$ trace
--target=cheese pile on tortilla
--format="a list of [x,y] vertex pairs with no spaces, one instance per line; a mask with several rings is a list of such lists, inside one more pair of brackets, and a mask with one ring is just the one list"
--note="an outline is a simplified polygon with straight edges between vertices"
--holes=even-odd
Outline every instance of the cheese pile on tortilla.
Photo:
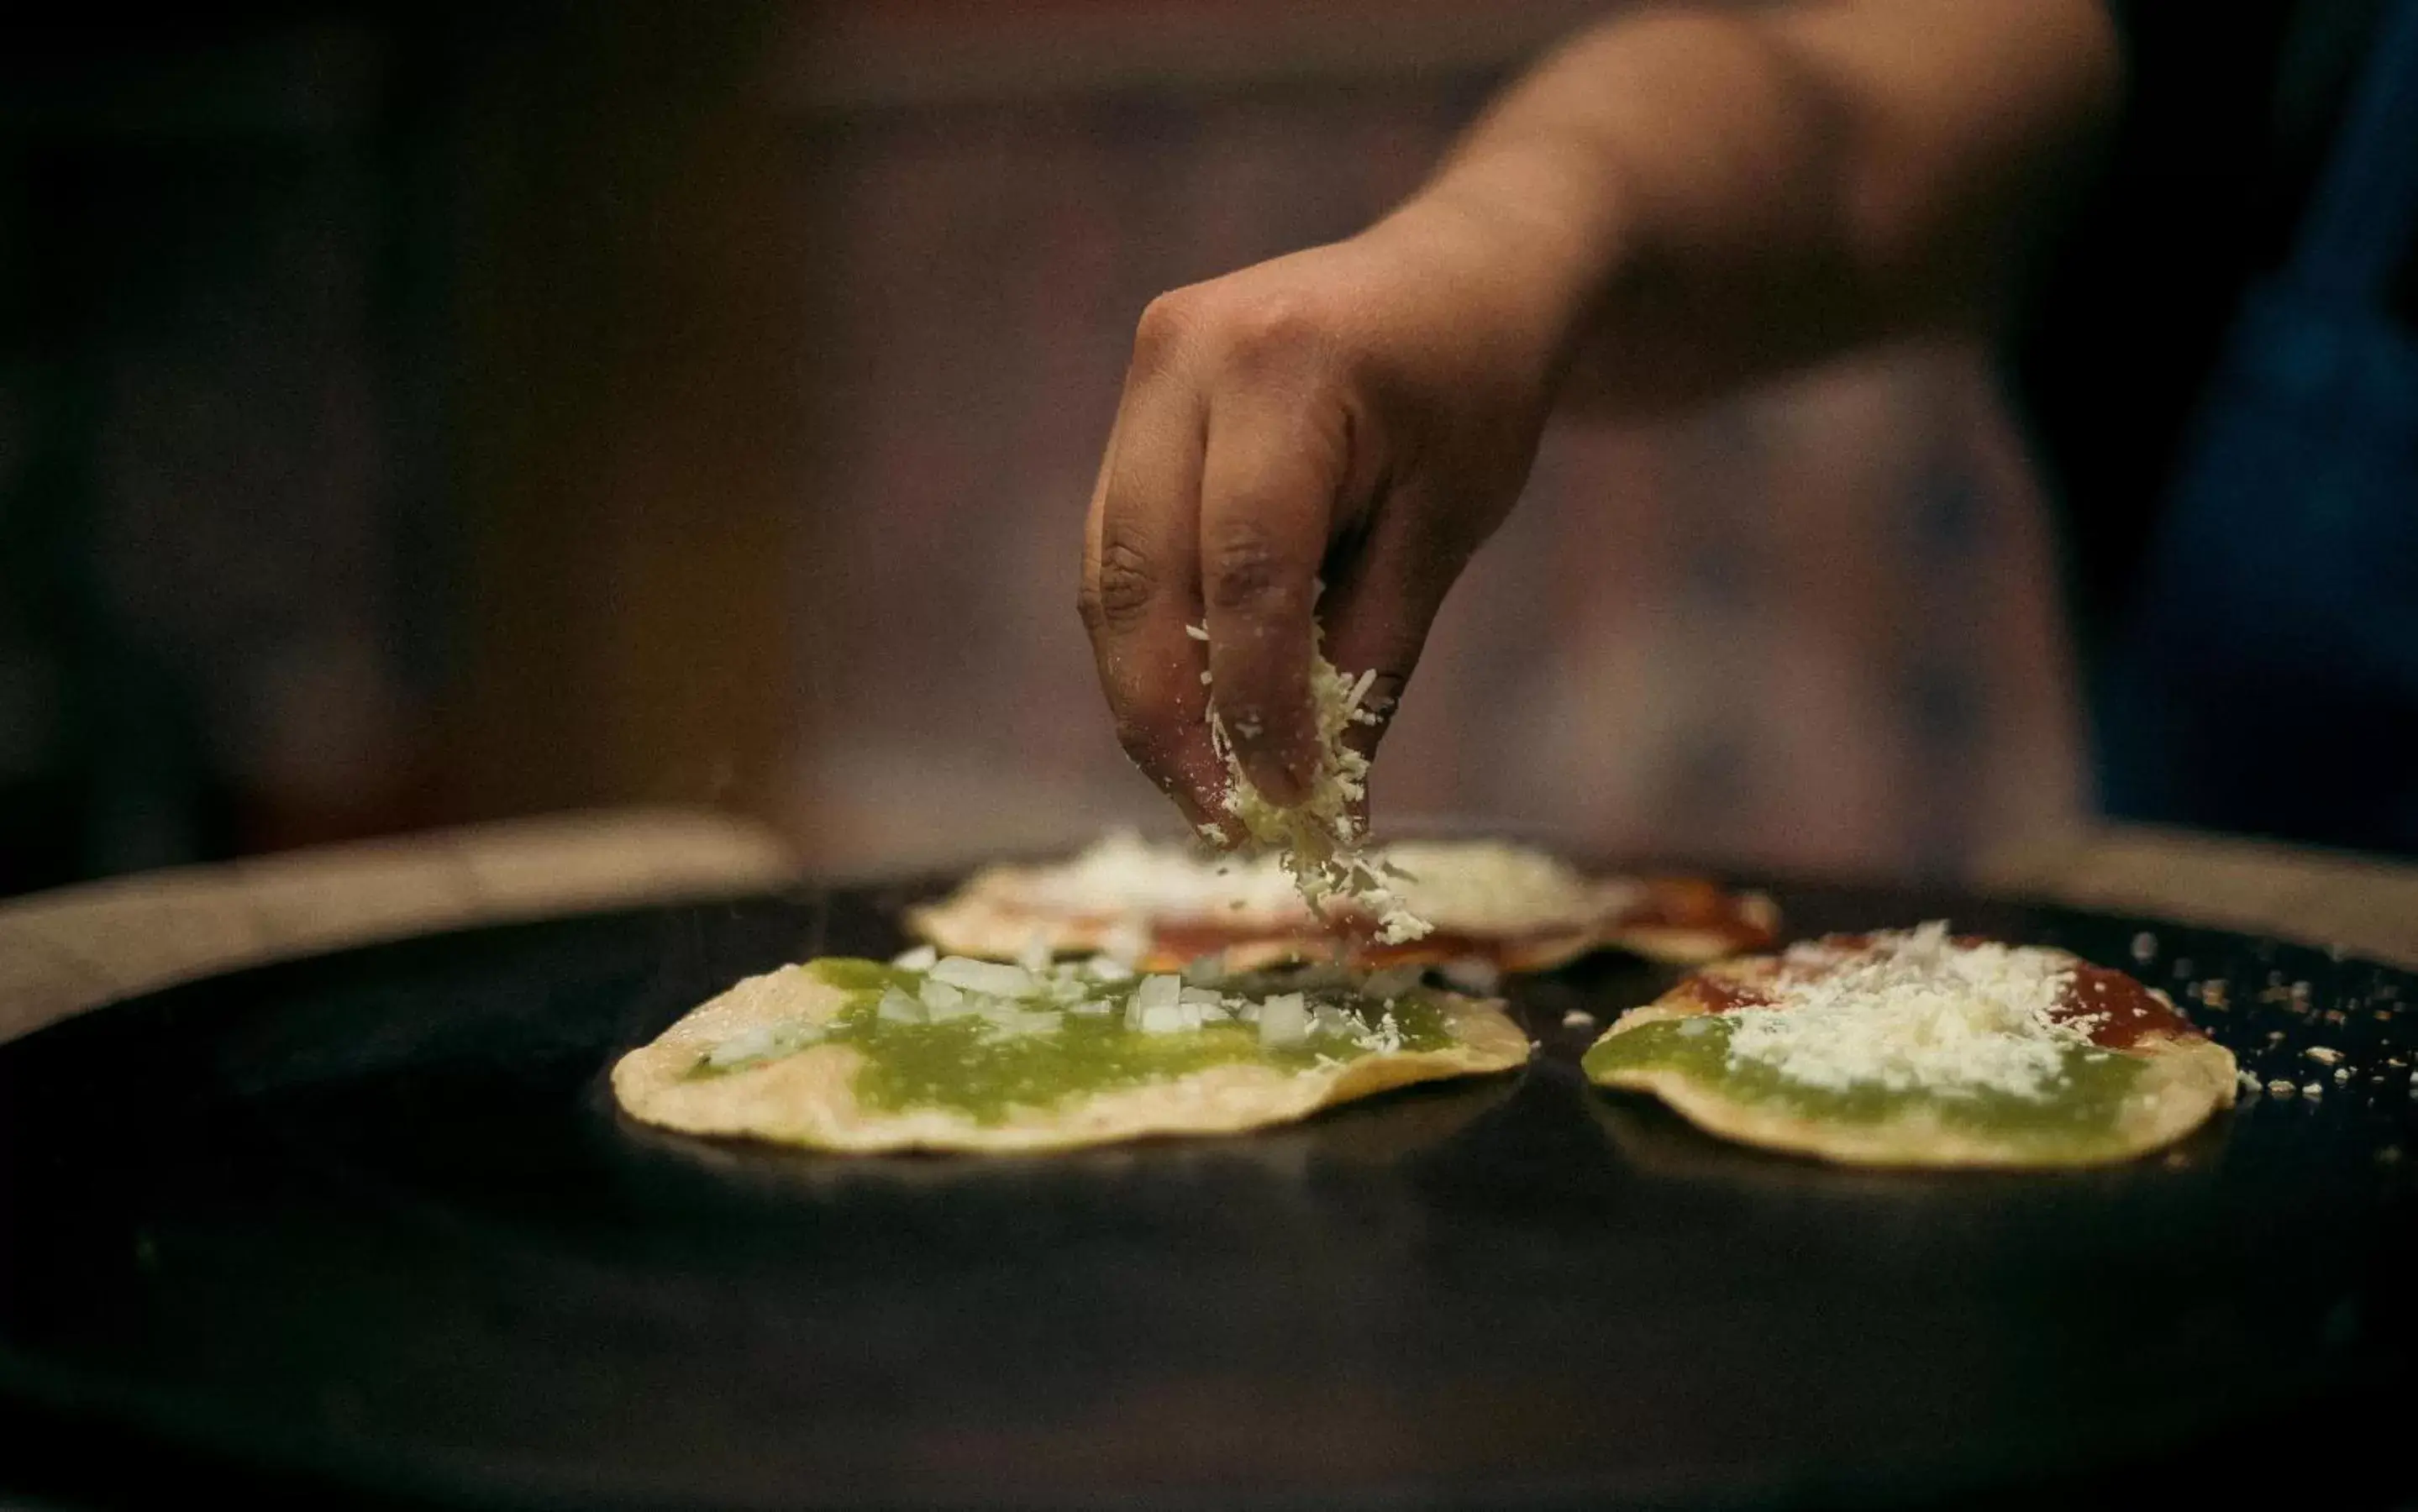
[[1354,965],[1474,963],[1489,970],[1546,970],[1601,946],[1618,946],[1659,959],[1691,965],[1772,943],[1779,916],[1768,898],[1732,893],[1702,879],[1599,877],[1541,850],[1491,840],[1401,842],[1369,851],[1364,863],[1384,870],[1401,904],[1432,925],[1419,940],[1387,945],[1355,904],[1330,898],[1314,913],[1275,856],[1201,856],[1186,847],[1120,832],[1063,862],[983,868],[945,899],[910,910],[909,927],[944,951],[995,959],[1109,951],[1136,965],[1166,970],[1214,954],[1236,970],[1345,953]]
[[[1335,899],[1367,917],[1383,942],[1400,943],[1424,937],[1433,925],[1406,904],[1385,878],[1395,875],[1361,854],[1367,832],[1355,811],[1366,796],[1369,757],[1345,742],[1354,726],[1375,726],[1383,710],[1367,706],[1375,677],[1373,668],[1349,678],[1324,657],[1314,630],[1308,683],[1319,758],[1302,802],[1293,806],[1278,806],[1260,793],[1245,772],[1213,694],[1207,715],[1213,747],[1225,765],[1229,786],[1223,806],[1243,827],[1250,843],[1274,853],[1311,910],[1319,911]],[[1189,627],[1196,639],[1207,639],[1205,626]],[[1212,841],[1222,839],[1213,825],[1203,831]]]
[[1413,1082],[1503,1070],[1523,1063],[1531,1046],[1499,1004],[1419,986],[1416,970],[1356,976],[1332,969],[1239,976],[1137,974],[1108,959],[1029,968],[923,952],[890,962],[827,958],[747,979],[691,1013],[614,1066],[612,1088],[633,1116],[672,1129],[841,1151],[1031,1151],[1071,1148],[1153,1135],[1229,1133],[1300,1119],[1317,1109]]
[[1912,930],[1806,941],[1781,955],[1722,963],[1689,978],[1653,1003],[1626,1015],[1584,1054],[1584,1068],[1598,1084],[1650,1092],[1703,1129],[1730,1139],[1858,1165],[2055,1167],[2122,1161],[2178,1140],[2235,1097],[2234,1058],[2194,1028],[2163,994],[2061,951],[1950,937],[1945,924]]

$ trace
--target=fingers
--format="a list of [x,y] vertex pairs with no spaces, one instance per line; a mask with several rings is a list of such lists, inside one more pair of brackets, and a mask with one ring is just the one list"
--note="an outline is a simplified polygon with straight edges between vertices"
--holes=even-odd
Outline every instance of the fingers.
[[1354,724],[1345,734],[1348,745],[1371,756],[1392,720],[1446,595],[1471,556],[1472,548],[1422,524],[1431,516],[1411,498],[1398,496],[1379,502],[1361,539],[1346,542],[1331,558],[1324,616],[1327,653],[1334,664],[1352,676],[1371,668],[1376,675],[1361,707],[1378,716],[1374,724]]
[[1096,483],[1087,526],[1080,608],[1094,649],[1098,674],[1125,752],[1197,824],[1220,819],[1224,772],[1207,736],[1203,649],[1185,630],[1200,619],[1198,542],[1204,407],[1191,389],[1160,380],[1138,357]]
[[1349,459],[1349,437],[1339,410],[1307,402],[1298,386],[1247,370],[1244,382],[1222,387],[1212,405],[1200,497],[1199,565],[1217,709],[1242,771],[1263,796],[1281,807],[1306,798],[1318,763],[1318,741],[1308,684],[1318,575]]

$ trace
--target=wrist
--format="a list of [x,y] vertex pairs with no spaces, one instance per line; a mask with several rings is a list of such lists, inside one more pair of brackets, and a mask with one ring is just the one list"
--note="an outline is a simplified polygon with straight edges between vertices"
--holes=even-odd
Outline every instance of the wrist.
[[1459,269],[1498,294],[1503,317],[1549,350],[1557,372],[1584,337],[1630,259],[1631,243],[1613,173],[1593,155],[1569,145],[1506,146],[1454,160],[1375,229],[1377,235],[1400,234],[1449,251]]

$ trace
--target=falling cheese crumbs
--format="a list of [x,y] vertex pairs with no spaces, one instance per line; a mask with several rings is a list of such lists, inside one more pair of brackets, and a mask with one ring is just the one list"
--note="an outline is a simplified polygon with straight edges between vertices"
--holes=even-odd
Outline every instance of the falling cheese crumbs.
[[2062,952],[1986,942],[1965,944],[1951,939],[1944,924],[1931,923],[1910,931],[1875,934],[1868,949],[1843,950],[1819,940],[1790,948],[1772,988],[1777,1003],[1735,1009],[1729,1060],[1761,1062],[1796,1082],[1841,1092],[1859,1085],[1954,1095],[1994,1092],[2038,1100],[2055,1092],[2067,1053],[2091,1050],[2089,1033],[2100,1016],[2056,1016],[2074,959]]
[[[1402,943],[1426,937],[1433,926],[1406,907],[1363,851],[1366,832],[1353,815],[1353,806],[1365,797],[1369,757],[1343,742],[1353,726],[1375,726],[1382,715],[1366,704],[1376,676],[1373,668],[1349,678],[1324,656],[1314,632],[1308,684],[1317,742],[1317,765],[1301,803],[1278,807],[1258,792],[1243,770],[1213,695],[1208,715],[1213,748],[1226,768],[1229,784],[1224,808],[1241,824],[1250,844],[1273,849],[1313,912],[1324,914],[1332,902],[1348,905],[1375,922],[1377,939],[1386,943]],[[1205,626],[1186,626],[1193,639],[1207,639]],[[1238,722],[1237,727],[1253,733],[1251,725]]]

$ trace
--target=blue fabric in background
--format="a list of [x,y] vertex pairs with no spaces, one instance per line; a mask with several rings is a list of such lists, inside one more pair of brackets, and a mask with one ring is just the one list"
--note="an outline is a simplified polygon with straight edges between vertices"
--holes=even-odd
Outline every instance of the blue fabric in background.
[[2418,0],[2396,0],[2382,14],[2369,64],[2287,267],[2246,298],[2158,527],[2138,603],[2112,644],[2093,687],[2104,807],[2113,815],[2418,855],[2418,342],[2387,313],[2387,293],[2418,223]]

